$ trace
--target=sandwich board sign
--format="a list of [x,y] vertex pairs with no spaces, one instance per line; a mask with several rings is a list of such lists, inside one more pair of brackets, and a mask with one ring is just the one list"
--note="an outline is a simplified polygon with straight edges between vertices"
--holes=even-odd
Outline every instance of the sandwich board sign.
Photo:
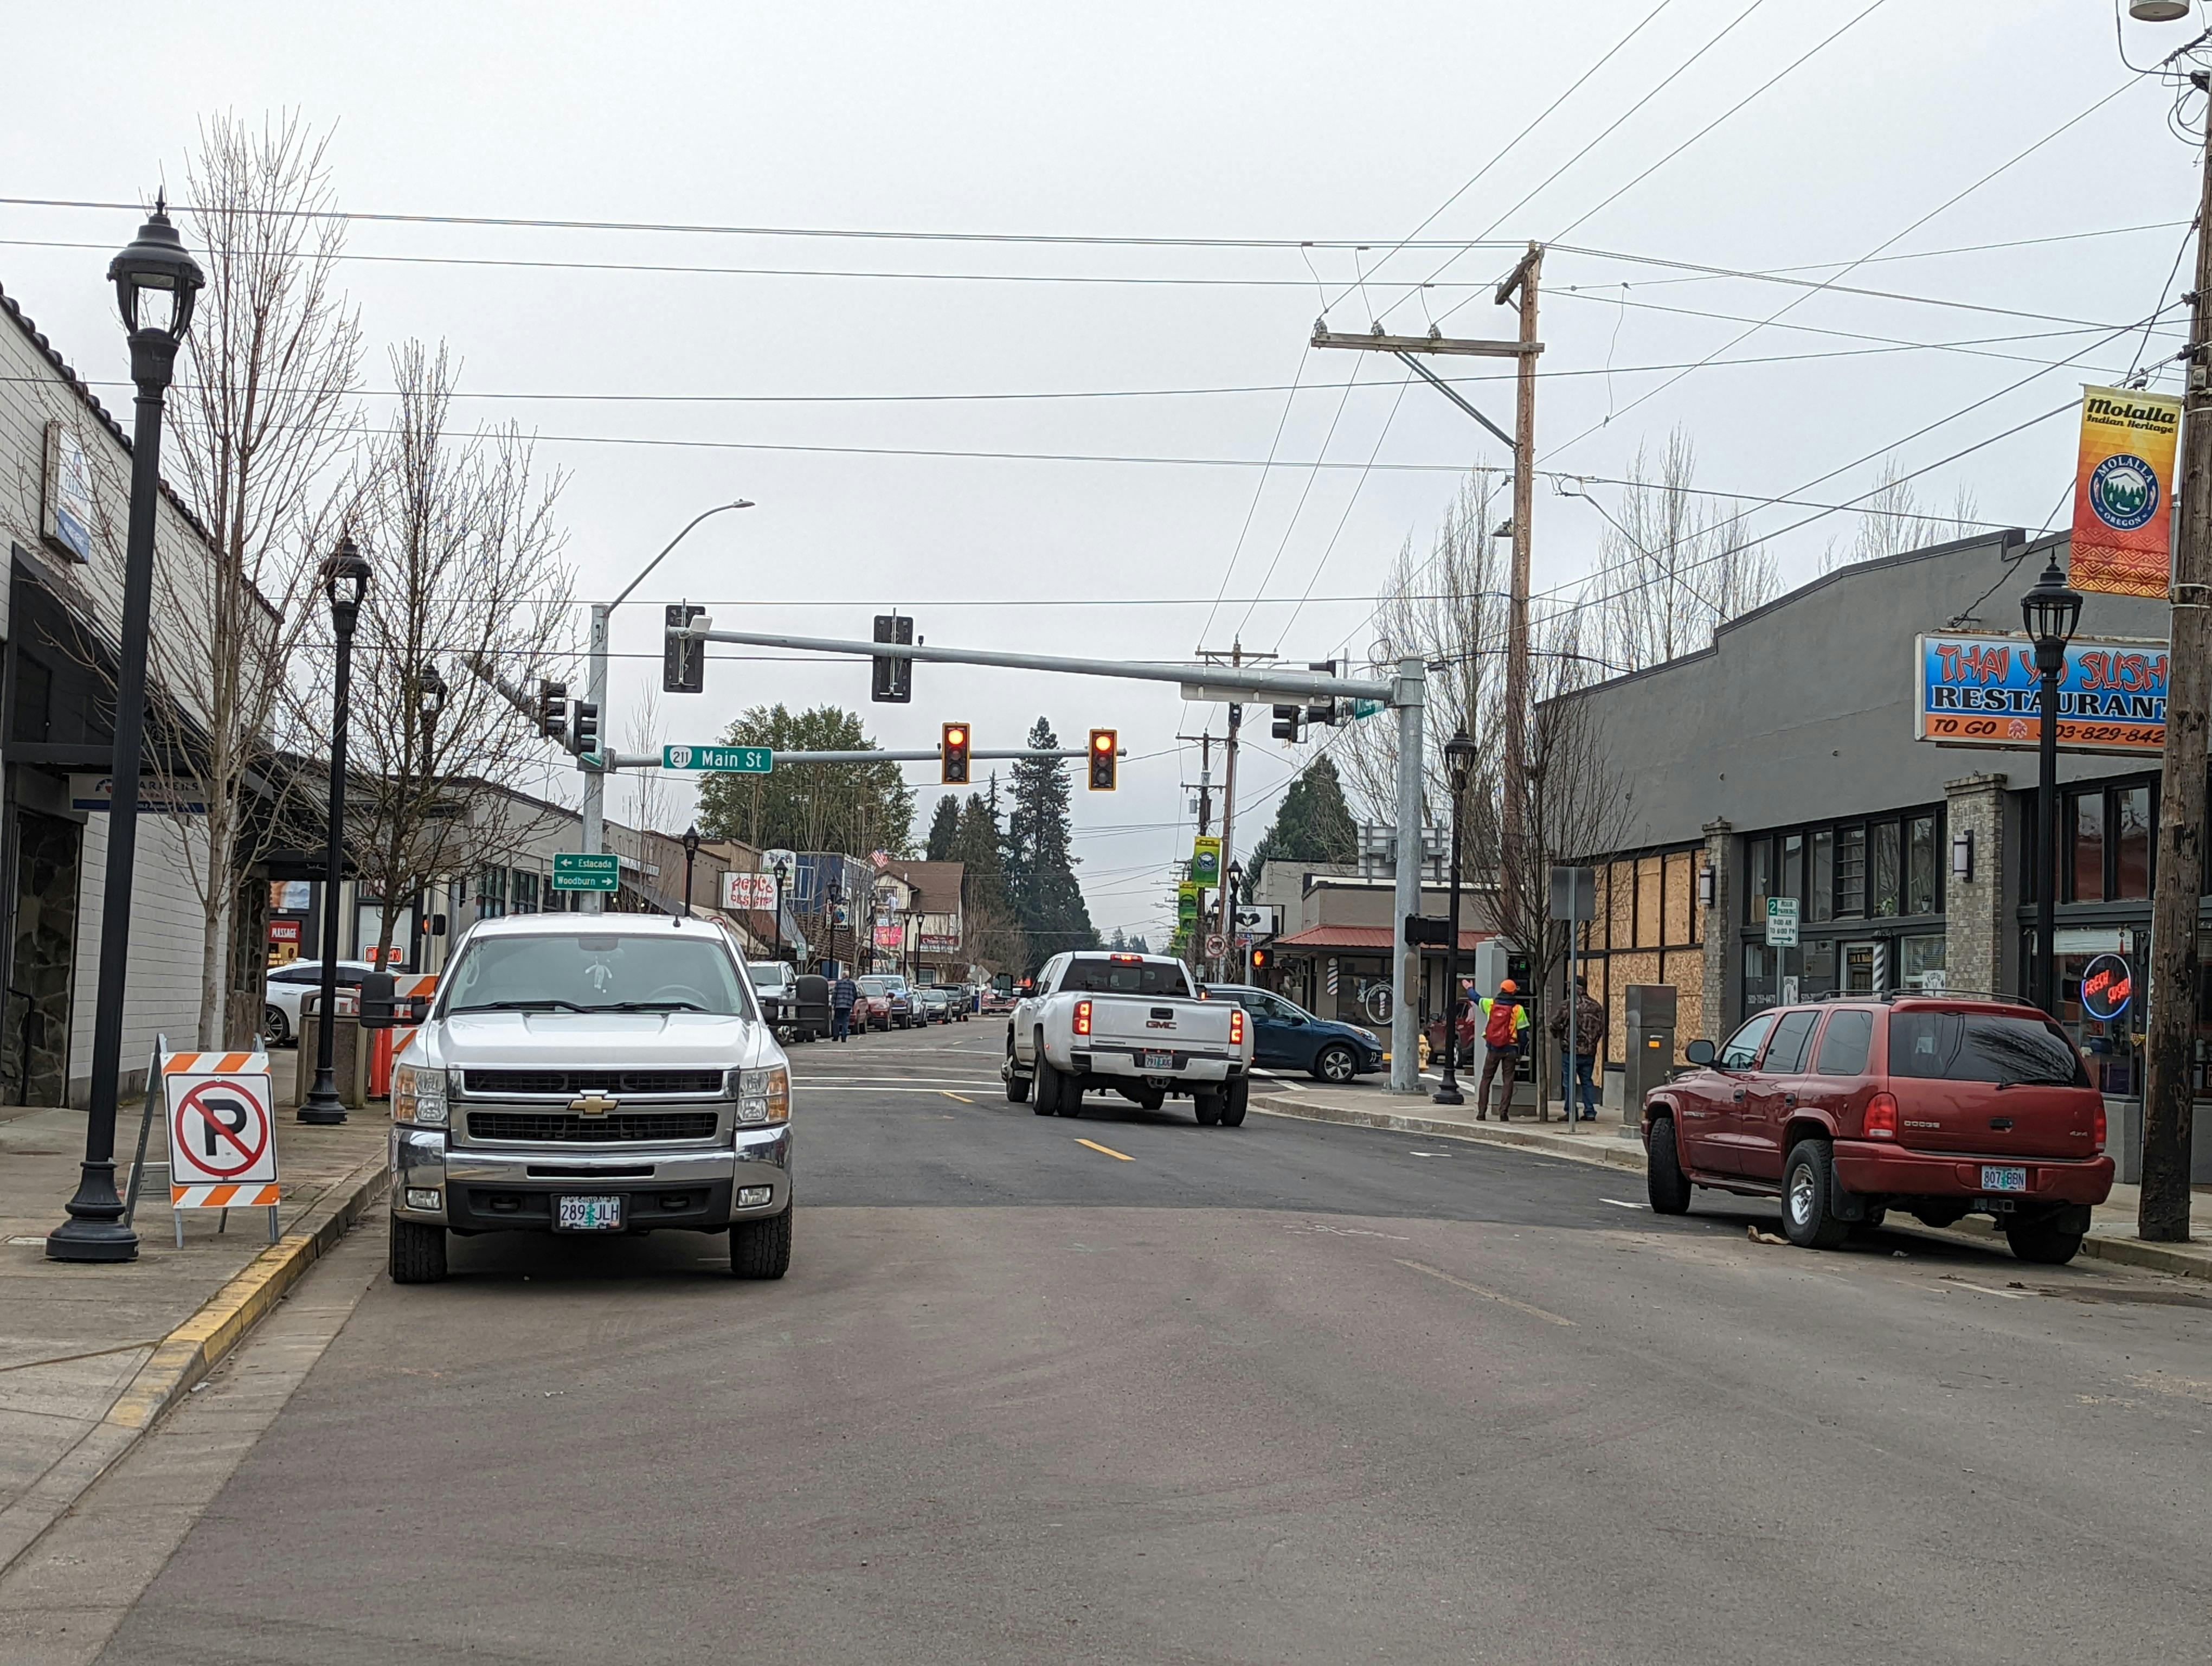
[[184,1209],[266,1207],[272,1243],[276,1240],[279,1189],[269,1061],[265,1052],[182,1052],[167,1055],[161,1062],[167,1120],[171,1201],[180,1244]]

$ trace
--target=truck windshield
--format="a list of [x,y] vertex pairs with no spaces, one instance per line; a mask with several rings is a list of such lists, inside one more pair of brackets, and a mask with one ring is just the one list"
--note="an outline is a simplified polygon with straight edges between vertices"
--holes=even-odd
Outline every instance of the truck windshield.
[[1077,957],[1071,961],[1058,988],[1064,992],[1120,994],[1158,997],[1186,997],[1191,992],[1182,964],[1116,959],[1108,957]]
[[1890,1014],[1890,1073],[1893,1076],[2019,1085],[2087,1085],[2087,1071],[2066,1037],[2039,1018],[1985,1013],[1905,1010]]
[[696,1012],[727,1016],[752,1016],[732,958],[721,944],[703,932],[683,936],[601,933],[550,933],[480,938],[470,944],[442,982],[447,1014],[483,1011]]

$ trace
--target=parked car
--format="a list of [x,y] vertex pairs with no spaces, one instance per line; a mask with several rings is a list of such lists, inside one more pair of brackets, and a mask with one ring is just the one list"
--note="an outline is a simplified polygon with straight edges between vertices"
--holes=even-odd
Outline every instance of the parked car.
[[910,999],[902,977],[895,975],[872,974],[855,979],[860,999],[855,1008],[854,1025],[860,1029],[907,1029],[912,1020]]
[[1382,1045],[1372,1032],[1358,1026],[1319,1018],[1275,993],[1251,986],[1210,984],[1204,990],[1206,999],[1237,1001],[1254,1021],[1255,1062],[1258,1067],[1307,1072],[1322,1081],[1335,1084],[1349,1083],[1359,1074],[1380,1072],[1384,1065]]
[[787,961],[748,962],[747,972],[766,1021],[786,1044],[795,1039],[798,1012],[798,973]]
[[913,993],[912,1000],[916,1020],[924,1025],[933,1023],[950,1023],[952,1019],[953,994],[948,987],[924,985],[918,988]]
[[780,1279],[790,1263],[793,1202],[788,1061],[763,1020],[734,936],[714,923],[651,915],[553,913],[481,921],[463,935],[426,1020],[393,1072],[390,1273],[395,1283],[430,1283],[446,1276],[448,1234],[504,1231],[631,1234],[672,1229],[727,1234],[732,1273],[739,1278]]
[[[294,1043],[299,1035],[301,997],[320,989],[322,964],[319,961],[298,960],[266,975],[262,1038],[267,1047]],[[339,988],[357,990],[363,977],[377,970],[367,963],[342,960],[337,966],[337,982]]]
[[1086,1088],[1110,1089],[1148,1110],[1158,1110],[1170,1094],[1189,1096],[1200,1126],[1239,1126],[1247,1112],[1253,1050],[1251,1026],[1240,1004],[1200,999],[1194,993],[1182,962],[1164,957],[1097,952],[1055,955],[1036,976],[1034,992],[1018,1004],[1009,1019],[1004,1078],[1010,1102],[1030,1100],[1036,1115],[1077,1116]]
[[1650,1206],[1660,1213],[1683,1213],[1696,1186],[1783,1199],[1785,1233],[1802,1247],[1832,1248],[1897,1207],[1933,1227],[1951,1225],[1972,1211],[1994,1215],[2021,1260],[2058,1265],[2072,1259],[2114,1179],[2103,1103],[2075,1047],[2046,1015],[2028,1005],[1995,999],[1911,994],[1771,1009],[1752,1017],[1720,1047],[1699,1039],[1684,1049],[1690,1072],[1647,1096],[1642,1110]]
[[1017,1003],[1018,997],[1012,989],[1002,989],[994,986],[984,989],[978,1004],[978,1012],[984,1016],[1000,1016],[1011,1013]]

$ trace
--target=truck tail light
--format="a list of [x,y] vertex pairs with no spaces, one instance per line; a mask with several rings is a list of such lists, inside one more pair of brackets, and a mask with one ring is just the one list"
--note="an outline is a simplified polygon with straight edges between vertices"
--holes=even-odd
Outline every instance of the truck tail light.
[[2096,1154],[2101,1155],[2105,1152],[2107,1138],[2107,1116],[2106,1109],[2100,1099],[2094,1113],[2094,1143]]
[[1092,1003],[1088,1000],[1080,1000],[1075,1006],[1073,1019],[1073,1032],[1079,1036],[1090,1036],[1092,1031]]
[[1245,1013],[1241,1005],[1232,1005],[1230,1031],[1230,1039],[1232,1045],[1241,1046],[1244,1039],[1245,1029]]
[[1878,1140],[1894,1140],[1898,1134],[1899,1110],[1897,1102],[1892,1094],[1885,1091],[1876,1093],[1869,1103],[1865,1115],[1863,1131],[1865,1138]]

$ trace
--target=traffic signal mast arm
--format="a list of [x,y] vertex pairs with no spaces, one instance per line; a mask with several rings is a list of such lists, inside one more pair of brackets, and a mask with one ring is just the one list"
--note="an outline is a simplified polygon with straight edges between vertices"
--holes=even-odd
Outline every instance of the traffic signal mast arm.
[[[775,751],[772,757],[777,769],[788,764],[817,763],[939,763],[942,753],[937,750],[848,750],[844,751]],[[971,760],[990,762],[1031,759],[1066,760],[1087,758],[1086,749],[972,749],[969,754]],[[663,755],[614,752],[605,756],[610,769],[665,768]],[[1126,747],[1119,754],[1127,757]]]

